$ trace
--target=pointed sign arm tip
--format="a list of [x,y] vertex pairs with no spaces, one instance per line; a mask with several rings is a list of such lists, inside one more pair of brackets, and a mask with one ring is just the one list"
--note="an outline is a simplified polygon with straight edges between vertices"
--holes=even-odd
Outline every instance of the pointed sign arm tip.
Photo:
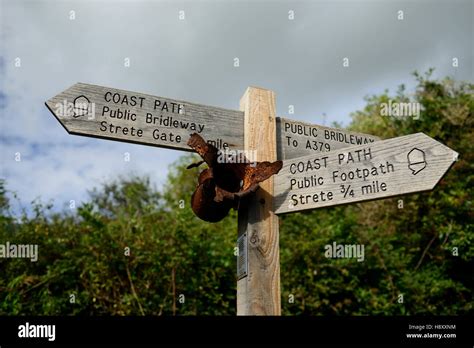
[[66,131],[69,134],[73,135],[74,133],[71,132],[61,120],[56,114],[52,108],[49,104],[51,103],[51,99],[47,101],[46,100],[45,105],[48,109],[53,115],[56,119]]

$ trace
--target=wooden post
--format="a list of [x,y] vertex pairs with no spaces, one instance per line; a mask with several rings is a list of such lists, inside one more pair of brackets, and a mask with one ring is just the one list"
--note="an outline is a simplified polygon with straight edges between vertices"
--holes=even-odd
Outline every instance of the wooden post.
[[[247,262],[247,275],[237,281],[237,315],[281,315],[280,284],[279,243],[279,228],[278,217],[272,212],[273,198],[273,178],[271,178],[260,184],[260,189],[241,204],[238,214],[238,234],[241,241],[246,244],[247,257],[243,255]],[[271,91],[254,87],[249,87],[240,100],[240,110],[244,112],[244,150],[256,150],[256,161],[277,161],[275,93]]]

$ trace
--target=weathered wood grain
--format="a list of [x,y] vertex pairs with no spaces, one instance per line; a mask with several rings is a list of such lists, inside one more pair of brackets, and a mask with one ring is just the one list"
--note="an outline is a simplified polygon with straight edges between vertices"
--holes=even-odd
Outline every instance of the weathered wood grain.
[[379,137],[371,135],[318,125],[306,123],[280,117],[277,117],[277,143],[278,159],[282,160],[295,158],[313,154],[323,153],[351,146],[371,143],[380,139]]
[[[278,214],[382,198],[433,189],[457,158],[458,154],[453,150],[422,133],[418,133],[364,145],[353,146],[338,150],[284,161],[282,170],[275,176],[274,199],[274,211]],[[310,163],[313,168],[299,173],[299,169],[307,168]],[[302,183],[310,187],[298,187],[298,182]],[[350,178],[350,172],[354,173],[354,177]],[[364,170],[370,171],[367,177]],[[343,182],[344,172],[347,176]],[[328,199],[331,193],[333,199]],[[313,182],[309,183],[313,177]]]
[[[280,290],[279,235],[278,217],[272,212],[273,202],[273,177],[259,184],[261,188],[240,205],[238,217],[238,227],[239,237],[246,234],[248,271],[248,275],[237,282],[237,315],[281,315]],[[276,145],[275,94],[271,91],[258,88],[248,87],[240,102],[240,106],[245,115],[244,127],[245,131],[245,150],[257,150],[257,161],[275,161],[277,157]]]
[[[230,149],[243,149],[243,112],[202,105],[189,102],[111,88],[81,83],[78,83],[47,101],[46,105],[58,120],[70,134],[89,136],[107,139],[182,150],[192,151],[186,143],[192,133],[196,132],[208,141],[213,141],[218,148],[224,148],[226,143]],[[106,107],[113,112],[119,109],[123,113],[135,114],[135,119],[119,119],[108,113]],[[89,102],[90,109],[84,113],[79,107],[74,114],[74,102]],[[169,120],[162,124],[147,123],[147,113],[153,115],[148,120]],[[117,133],[110,133],[110,124],[117,130],[116,126],[122,127]],[[123,126],[127,128],[127,134],[123,134]],[[132,135],[132,126],[136,133]],[[119,102],[114,102],[114,95]],[[127,98],[125,103],[123,97]]]

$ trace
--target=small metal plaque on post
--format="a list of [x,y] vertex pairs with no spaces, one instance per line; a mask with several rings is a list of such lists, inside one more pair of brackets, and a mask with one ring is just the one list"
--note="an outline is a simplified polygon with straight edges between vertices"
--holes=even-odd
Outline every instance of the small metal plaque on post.
[[248,265],[247,242],[247,235],[248,234],[244,233],[237,240],[238,247],[237,264],[237,279],[239,280],[247,276],[248,270]]

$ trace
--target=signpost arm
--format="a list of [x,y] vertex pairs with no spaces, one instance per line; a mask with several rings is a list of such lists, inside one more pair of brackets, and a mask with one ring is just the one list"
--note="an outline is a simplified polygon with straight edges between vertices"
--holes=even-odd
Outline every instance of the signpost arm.
[[[237,315],[281,315],[279,246],[279,228],[278,217],[272,212],[273,206],[273,178],[271,178],[260,184],[260,189],[241,203],[238,213],[238,230],[239,240],[246,244],[246,248],[238,248],[246,251],[247,255],[239,255],[240,258],[247,262],[247,275],[237,281]],[[273,91],[253,87],[249,87],[240,100],[240,110],[244,112],[244,150],[256,151],[256,161],[277,161],[276,136],[276,124],[275,95]]]

